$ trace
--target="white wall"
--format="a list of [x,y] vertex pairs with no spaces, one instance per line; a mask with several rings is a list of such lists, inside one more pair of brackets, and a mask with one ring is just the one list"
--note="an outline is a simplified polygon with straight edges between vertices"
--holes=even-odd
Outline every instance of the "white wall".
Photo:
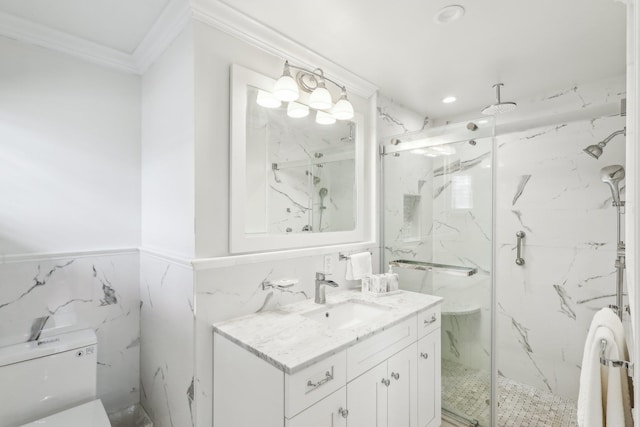
[[142,247],[186,258],[193,258],[195,237],[194,222],[194,178],[194,92],[193,29],[189,24],[142,77]]
[[110,70],[41,48],[0,37],[0,55],[3,64],[0,68],[0,139],[2,147],[0,154],[0,253],[9,254],[87,250],[138,246],[140,239],[140,170],[140,126],[139,77]]
[[137,248],[140,239],[140,77],[102,68],[65,55],[0,37],[0,196],[0,252],[4,255],[0,262],[0,346],[26,342],[35,319],[47,316],[43,335],[86,328],[95,330],[98,340],[97,393],[108,411],[121,409],[139,401],[139,272]]

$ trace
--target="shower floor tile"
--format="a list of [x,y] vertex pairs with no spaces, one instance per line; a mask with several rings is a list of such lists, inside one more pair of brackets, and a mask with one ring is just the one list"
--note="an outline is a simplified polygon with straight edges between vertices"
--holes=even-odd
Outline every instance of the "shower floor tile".
[[[577,403],[573,400],[560,397],[501,376],[498,379],[498,418],[496,423],[498,427],[577,427],[576,414]],[[490,401],[490,377],[488,372],[470,369],[456,362],[448,360],[442,360],[442,406],[452,412],[478,421],[480,426],[489,427]]]

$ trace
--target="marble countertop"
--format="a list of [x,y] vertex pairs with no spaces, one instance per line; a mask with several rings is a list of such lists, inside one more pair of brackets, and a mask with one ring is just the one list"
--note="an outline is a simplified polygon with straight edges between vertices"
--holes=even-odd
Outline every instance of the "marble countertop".
[[364,294],[357,290],[336,290],[326,289],[326,307],[351,300],[381,306],[386,309],[373,321],[350,329],[333,329],[322,323],[303,316],[302,314],[322,308],[311,299],[286,305],[274,310],[249,315],[214,324],[214,331],[236,343],[286,373],[292,374],[405,320],[415,314],[428,309],[442,302],[440,297],[406,291],[399,291],[379,297]]

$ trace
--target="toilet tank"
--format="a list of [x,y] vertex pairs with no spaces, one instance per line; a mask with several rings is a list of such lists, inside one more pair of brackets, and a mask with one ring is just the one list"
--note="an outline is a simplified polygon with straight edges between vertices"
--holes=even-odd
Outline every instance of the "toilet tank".
[[0,427],[14,427],[95,399],[96,393],[97,339],[93,330],[83,330],[52,336],[35,341],[0,348]]

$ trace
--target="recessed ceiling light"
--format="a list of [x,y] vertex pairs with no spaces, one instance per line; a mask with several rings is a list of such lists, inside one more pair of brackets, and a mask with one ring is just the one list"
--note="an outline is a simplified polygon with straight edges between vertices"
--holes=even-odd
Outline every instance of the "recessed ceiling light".
[[488,122],[488,120],[484,119],[480,120],[479,119],[478,124],[487,124]]
[[456,101],[456,97],[454,96],[448,96],[444,98],[443,97],[442,102],[446,104],[455,102]]
[[434,22],[441,24],[445,24],[453,22],[463,17],[465,13],[464,7],[457,5],[449,5],[439,10],[434,17]]

